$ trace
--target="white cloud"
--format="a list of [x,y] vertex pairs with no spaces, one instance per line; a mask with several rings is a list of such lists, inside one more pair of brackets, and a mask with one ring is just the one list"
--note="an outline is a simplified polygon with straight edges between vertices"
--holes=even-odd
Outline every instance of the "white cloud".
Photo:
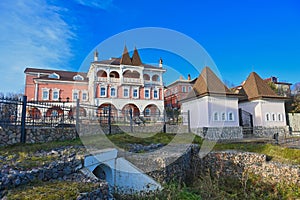
[[113,0],[75,0],[77,3],[82,5],[85,6],[96,8],[100,9],[107,10],[113,7]]
[[67,65],[68,62],[72,55],[70,44],[70,40],[75,36],[70,27],[62,18],[60,14],[62,10],[58,7],[49,4],[44,0],[32,0],[28,1],[20,0],[13,0],[9,1],[0,1],[0,16],[1,20],[0,27],[0,73],[2,76],[0,86],[0,92],[17,92],[24,88],[24,74],[23,72],[26,67],[47,68],[61,68]]

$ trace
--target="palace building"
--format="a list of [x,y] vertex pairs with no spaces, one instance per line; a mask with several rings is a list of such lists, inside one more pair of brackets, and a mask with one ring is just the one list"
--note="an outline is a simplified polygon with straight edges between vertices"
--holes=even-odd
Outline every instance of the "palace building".
[[137,49],[135,48],[131,57],[125,45],[121,58],[112,58],[108,60],[98,60],[98,52],[94,51],[94,60],[92,61],[88,72],[78,72],[64,71],[52,69],[46,69],[26,68],[24,72],[25,74],[25,94],[29,101],[40,101],[59,104],[63,102],[65,105],[76,106],[77,98],[83,103],[97,106],[99,110],[110,105],[113,111],[114,115],[120,116],[126,111],[131,109],[134,116],[140,116],[161,115],[164,109],[163,74],[166,70],[162,67],[162,59],[159,60],[158,66],[149,65],[142,62]]

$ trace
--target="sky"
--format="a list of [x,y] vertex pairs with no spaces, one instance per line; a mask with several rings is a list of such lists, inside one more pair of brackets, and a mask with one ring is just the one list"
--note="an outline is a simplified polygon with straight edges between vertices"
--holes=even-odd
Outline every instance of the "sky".
[[[181,33],[199,43],[205,50],[216,65],[222,80],[230,85],[238,85],[247,78],[250,72],[254,71],[264,78],[275,76],[281,81],[286,81],[294,84],[300,81],[300,2],[296,0],[212,0],[208,1],[196,0],[187,1],[165,0],[138,1],[134,0],[70,0],[66,1],[56,0],[1,0],[0,5],[0,72],[2,76],[0,84],[0,93],[17,92],[23,92],[25,79],[24,73],[25,67],[79,71],[83,70],[82,64],[88,55],[105,40],[125,31],[147,27],[154,27],[167,29]],[[140,54],[143,63],[157,63],[161,56],[167,69],[163,80],[167,84],[177,79],[181,73],[185,78],[190,73],[193,79],[198,76],[200,70],[205,66],[194,66],[188,60],[170,52],[145,50],[141,49]],[[127,41],[122,41],[115,53],[119,51],[119,55],[112,55],[104,57],[106,49],[98,49],[100,58],[119,57],[122,52],[125,43],[131,52],[135,46],[139,48],[138,44],[133,44]],[[178,40],[172,42],[177,45]],[[171,74],[178,71],[177,75]]]

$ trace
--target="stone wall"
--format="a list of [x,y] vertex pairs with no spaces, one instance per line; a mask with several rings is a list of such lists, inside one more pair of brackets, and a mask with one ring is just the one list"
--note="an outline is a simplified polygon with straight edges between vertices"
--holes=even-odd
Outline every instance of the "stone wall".
[[298,135],[300,132],[300,113],[288,113],[287,118],[288,118],[287,121],[289,122],[290,130],[293,132],[299,132]]
[[[47,152],[39,153],[43,156],[54,154],[58,155],[58,160],[54,161],[43,166],[36,167],[29,169],[18,169],[15,167],[7,164],[1,165],[0,178],[0,198],[4,197],[7,190],[36,181],[42,181],[59,180],[79,182],[86,182],[99,183],[99,187],[94,191],[87,193],[78,195],[78,199],[92,199],[89,197],[101,197],[101,199],[108,199],[110,195],[108,185],[107,183],[98,179],[94,179],[86,176],[79,171],[82,167],[82,157],[69,149],[73,149],[73,147],[65,147],[67,148],[58,149]],[[9,163],[4,161],[4,157],[0,159],[5,163]]]
[[279,136],[284,136],[287,134],[288,134],[288,126],[272,127],[255,126],[254,128],[253,126],[253,135],[257,137],[273,137],[275,133],[276,135],[278,132]]
[[261,176],[263,181],[276,183],[300,184],[300,165],[290,165],[278,163],[277,162],[267,161],[267,157],[265,155],[261,154],[245,152],[229,151],[221,151],[219,152],[212,152],[202,159],[196,156],[193,157],[194,166],[197,166],[193,169],[198,173],[210,172],[211,176],[216,177],[229,177],[241,179],[247,174],[251,173],[256,175]]
[[202,137],[203,138],[213,140],[217,140],[236,139],[242,139],[243,137],[242,128],[240,127],[201,127],[199,128],[193,128],[192,131],[193,133]]
[[[47,128],[43,127],[44,128],[40,128],[34,127],[36,128],[26,128],[26,143],[40,143],[54,141],[61,141],[69,139],[74,139],[78,137],[76,131],[76,129],[72,127],[66,127],[62,128],[58,127]],[[5,146],[15,144],[20,142],[21,132],[21,131],[20,127],[16,126],[17,127],[12,127],[2,128],[0,131],[0,146]]]
[[[132,131],[130,126],[118,125],[112,125],[111,128],[111,134],[126,133],[130,133],[131,131],[134,133],[154,133],[163,132],[163,125],[161,124],[157,124],[155,125],[148,125],[142,126],[144,125],[138,126],[136,125],[132,126]],[[101,126],[101,127],[97,124],[81,124],[80,126],[80,130],[79,135],[94,135],[98,133],[102,133],[107,134],[109,133],[109,127],[107,126]],[[169,133],[188,133],[188,127],[184,125],[166,125],[166,132]]]

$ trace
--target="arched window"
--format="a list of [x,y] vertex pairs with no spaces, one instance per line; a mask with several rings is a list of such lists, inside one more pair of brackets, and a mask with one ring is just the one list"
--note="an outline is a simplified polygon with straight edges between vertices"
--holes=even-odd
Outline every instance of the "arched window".
[[228,115],[228,120],[230,121],[234,121],[234,116],[232,112],[229,112]]
[[144,80],[150,81],[148,80],[150,80],[150,76],[148,74],[144,74],[143,76]]
[[226,114],[223,112],[221,115],[221,120],[224,121],[226,120]]
[[74,80],[78,80],[81,81],[85,79],[80,75],[79,76],[78,74],[74,76],[73,79]]
[[283,121],[282,114],[278,113],[278,121]]
[[160,81],[160,79],[158,75],[153,75],[152,77],[152,81]]
[[276,121],[276,114],[274,113],[272,113],[272,121]]
[[219,116],[218,112],[214,112],[213,117],[214,122],[215,121],[219,121]]
[[146,108],[145,111],[144,115],[146,116],[150,116],[150,111],[151,113],[150,108]]
[[266,121],[270,121],[270,114],[268,113],[266,113],[265,118]]
[[49,75],[48,74],[48,78],[59,79],[60,78],[58,74],[54,73],[53,73]]

